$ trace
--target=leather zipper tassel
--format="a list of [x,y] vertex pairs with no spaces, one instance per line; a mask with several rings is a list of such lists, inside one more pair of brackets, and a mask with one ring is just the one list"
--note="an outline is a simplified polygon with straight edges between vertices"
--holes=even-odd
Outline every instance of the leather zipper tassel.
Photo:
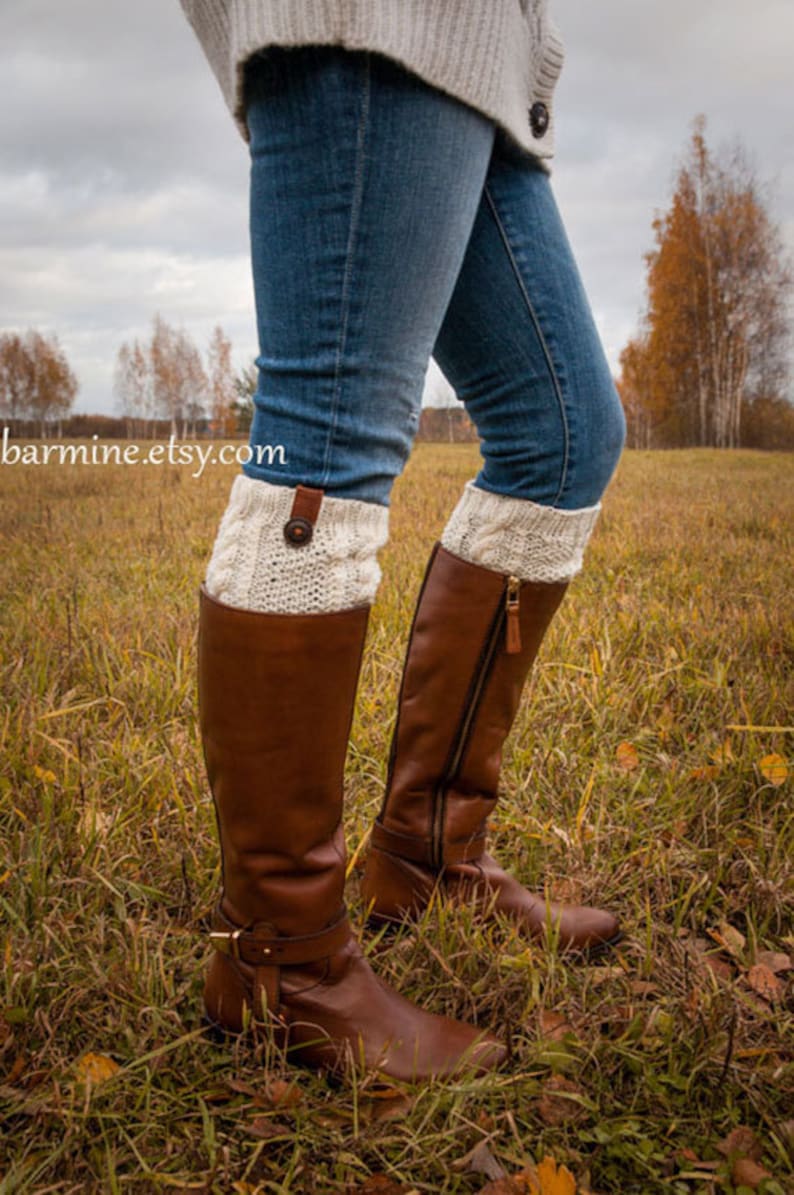
[[508,654],[518,654],[521,650],[520,620],[519,613],[519,601],[520,579],[512,575],[508,577],[505,601],[506,607],[506,650]]

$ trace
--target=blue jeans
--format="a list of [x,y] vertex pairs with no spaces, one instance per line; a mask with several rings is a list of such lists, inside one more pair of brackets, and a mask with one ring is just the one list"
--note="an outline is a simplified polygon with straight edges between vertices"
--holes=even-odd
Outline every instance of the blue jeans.
[[284,462],[247,463],[244,472],[275,484],[322,487],[328,495],[388,504],[391,486],[406,462],[419,419],[424,377],[431,353],[464,404],[480,435],[483,464],[474,484],[486,490],[570,510],[596,504],[614,471],[626,434],[623,414],[546,173],[513,151],[491,120],[379,54],[325,46],[267,49],[249,66],[245,98],[251,153],[250,234],[260,353],[251,444],[284,447]]

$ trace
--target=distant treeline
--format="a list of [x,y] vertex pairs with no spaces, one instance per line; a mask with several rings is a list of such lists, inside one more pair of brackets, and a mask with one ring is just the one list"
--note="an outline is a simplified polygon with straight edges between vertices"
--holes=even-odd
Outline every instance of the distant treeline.
[[[89,439],[94,436],[104,440],[168,440],[174,433],[171,419],[141,420],[98,414],[73,414],[56,423],[46,425],[47,438]],[[757,400],[744,424],[743,447],[770,450],[794,451],[794,409],[787,404],[777,403],[767,412],[764,400]],[[422,410],[416,441],[458,443],[477,442],[478,438],[474,425],[462,407],[431,407]],[[37,420],[6,421],[11,436],[18,439],[39,438],[41,426]],[[211,439],[220,437],[218,428],[210,418],[197,420],[190,439]],[[247,420],[243,419],[240,426],[224,435],[225,439],[248,440]]]
[[[97,414],[72,414],[55,423],[47,424],[47,437],[89,439],[94,436],[111,440],[137,439],[168,440],[173,433],[173,424],[170,418],[145,420]],[[416,438],[422,441],[475,442],[478,437],[470,419],[462,408],[423,408]],[[16,438],[33,438],[40,436],[41,424],[36,420],[17,419],[9,422],[11,435]],[[198,418],[192,430],[193,434],[186,438],[218,438],[218,428],[211,418]],[[223,436],[229,439],[247,439],[248,430],[245,425]]]

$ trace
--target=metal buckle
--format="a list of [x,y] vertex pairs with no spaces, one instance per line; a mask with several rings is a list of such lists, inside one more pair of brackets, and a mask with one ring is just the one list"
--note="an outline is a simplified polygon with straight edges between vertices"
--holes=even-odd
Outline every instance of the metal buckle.
[[221,952],[239,960],[240,958],[238,937],[244,932],[242,928],[238,928],[232,931],[211,931],[209,936],[211,941],[215,948]]

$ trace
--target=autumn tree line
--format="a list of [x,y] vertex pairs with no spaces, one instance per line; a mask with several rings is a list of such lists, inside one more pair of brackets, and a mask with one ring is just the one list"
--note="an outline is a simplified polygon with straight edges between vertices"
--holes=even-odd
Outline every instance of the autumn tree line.
[[218,324],[213,330],[204,362],[196,345],[184,330],[172,328],[160,315],[155,315],[150,339],[144,342],[123,343],[118,352],[114,385],[117,407],[127,424],[129,434],[140,437],[155,429],[159,420],[166,420],[173,436],[196,436],[200,424],[213,435],[229,437],[240,429],[241,416],[250,410],[250,397],[256,384],[253,369],[236,376],[232,366],[232,344]]
[[27,425],[43,436],[48,425],[61,420],[69,413],[78,390],[78,382],[55,335],[46,336],[34,329],[23,333],[0,333],[0,420],[13,431]]
[[790,403],[792,267],[779,229],[772,220],[756,177],[740,146],[715,154],[706,143],[704,118],[698,118],[677,177],[670,206],[653,221],[655,246],[647,255],[647,299],[639,331],[622,350],[618,385],[627,418],[629,446],[644,448],[688,446],[794,448],[794,408]]
[[[791,305],[794,271],[760,185],[740,146],[716,153],[707,145],[704,118],[698,118],[679,168],[669,206],[653,222],[654,246],[646,256],[646,298],[639,329],[621,352],[618,387],[627,417],[629,447],[641,448],[702,446],[794,449],[794,407],[791,401]],[[113,378],[116,406],[126,435],[227,436],[247,430],[257,375],[253,365],[234,375],[230,342],[217,325],[203,357],[188,333],[155,315],[149,337],[120,345]],[[56,338],[34,331],[0,333],[0,422],[17,432],[58,427],[71,408],[79,385]],[[477,438],[468,420],[429,411],[423,412],[423,438],[460,439]]]

